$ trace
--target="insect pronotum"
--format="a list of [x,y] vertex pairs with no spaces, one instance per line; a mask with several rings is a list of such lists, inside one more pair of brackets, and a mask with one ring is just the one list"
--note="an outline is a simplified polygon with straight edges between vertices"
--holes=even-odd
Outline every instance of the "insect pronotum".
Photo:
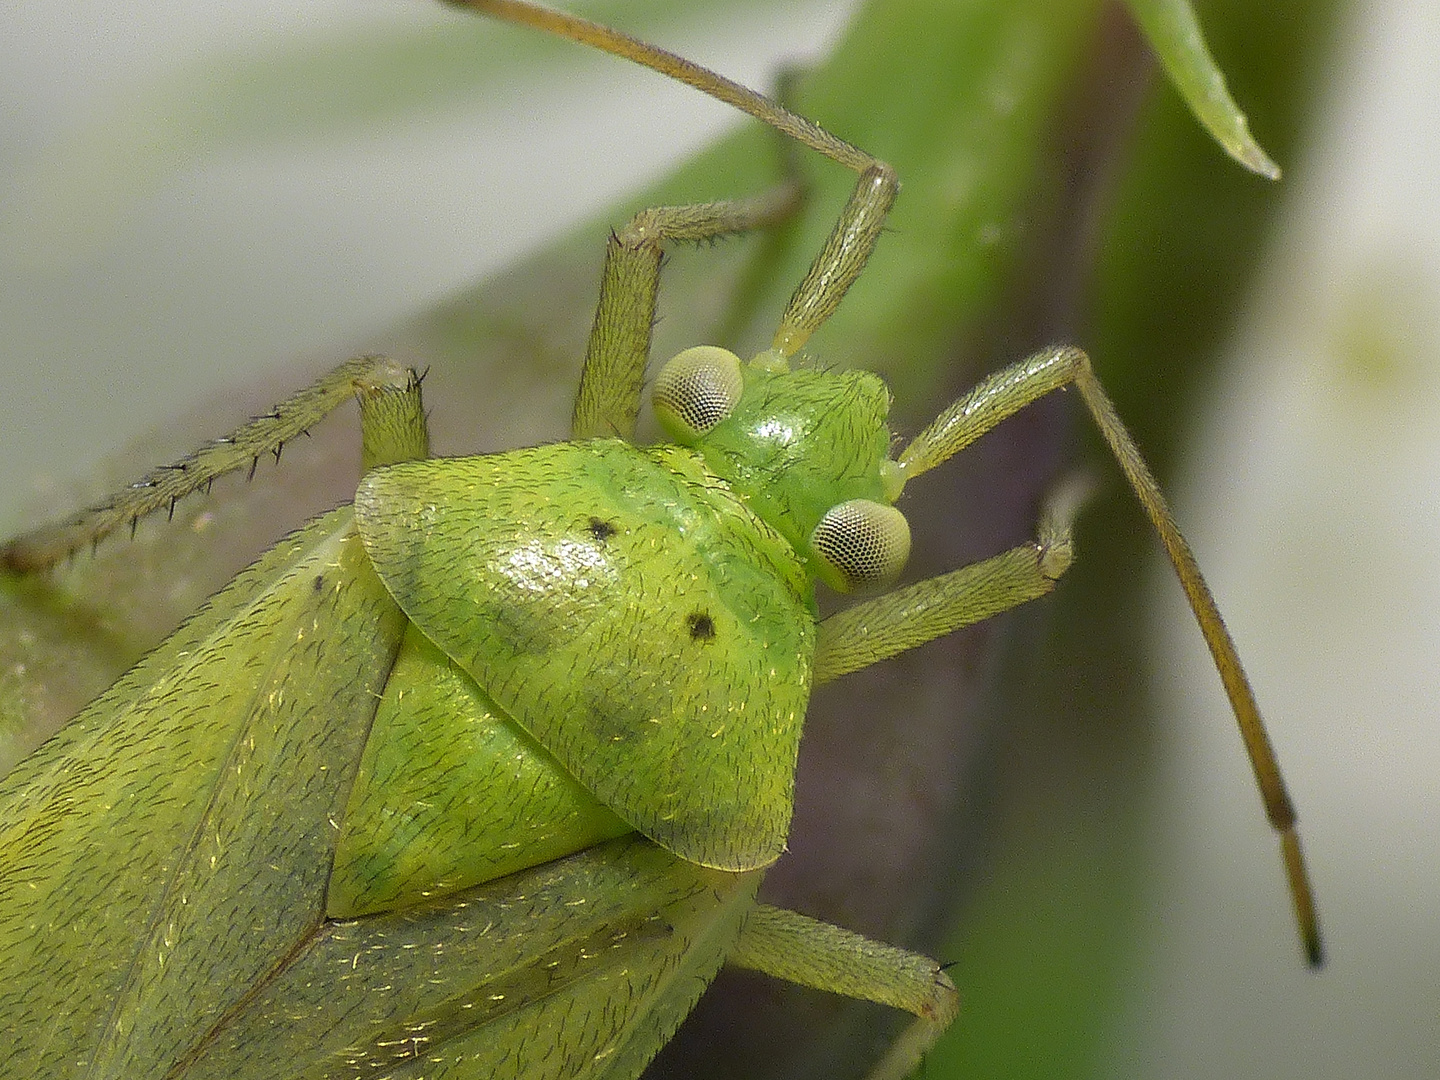
[[894,503],[904,487],[1025,406],[1065,386],[1077,390],[1159,535],[1209,645],[1245,738],[1283,852],[1307,957],[1318,964],[1321,946],[1291,808],[1234,646],[1159,489],[1081,351],[1050,347],[982,381],[891,458],[888,393],[876,376],[791,365],[867,264],[900,186],[891,167],[760,95],[679,58],[587,21],[508,0],[477,0],[465,5],[623,55],[736,106],[860,176],[839,220],[782,314],[771,345],[747,363],[717,345],[688,348],[659,370],[651,397],[671,444],[639,449],[629,442],[640,406],[664,244],[763,228],[793,213],[800,192],[791,180],[750,199],[645,210],[612,235],[568,442],[477,458],[431,459],[418,376],[384,358],[353,359],[248,425],[126,488],[107,503],[12,541],[2,555],[11,570],[34,573],[284,445],[352,396],[361,401],[363,476],[356,499],[279,544],[0,784],[0,1020],[18,1047],[15,1076],[218,1076],[635,1077],[666,1040],[722,962],[906,1010],[917,1017],[870,1075],[903,1077],[956,1014],[955,989],[935,962],[753,899],[760,878],[787,840],[797,744],[811,685],[830,681],[1048,592],[1070,564],[1074,488],[1057,489],[1030,544],[816,618],[814,581],[843,592],[886,585],[908,555],[909,529]]

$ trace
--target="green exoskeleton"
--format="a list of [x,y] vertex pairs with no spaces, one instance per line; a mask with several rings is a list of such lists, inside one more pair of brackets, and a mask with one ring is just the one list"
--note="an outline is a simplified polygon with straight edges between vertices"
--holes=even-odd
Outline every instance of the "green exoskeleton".
[[798,741],[811,688],[1049,592],[1070,563],[1071,492],[1056,493],[1033,542],[956,572],[863,600],[819,622],[814,582],[842,591],[879,590],[904,566],[909,530],[894,504],[904,487],[1027,404],[1063,386],[1079,391],[1159,533],[1215,656],[1281,837],[1306,950],[1316,960],[1320,945],[1292,813],[1233,645],[1158,489],[1081,351],[1054,347],[984,380],[892,458],[888,392],[876,376],[791,364],[864,267],[899,188],[891,168],[743,87],[601,27],[525,5],[492,1],[470,5],[626,55],[734,104],[860,174],[849,203],[782,316],[771,347],[747,362],[714,345],[685,350],[658,371],[651,396],[671,444],[634,447],[664,244],[766,227],[793,209],[793,186],[743,201],[646,210],[611,238],[569,442],[478,458],[430,459],[418,378],[384,359],[356,359],[235,433],[129,487],[108,504],[6,546],[9,567],[38,570],[278,447],[354,396],[361,404],[364,474],[354,504],[323,516],[272,550],[0,784],[0,1024],[10,1045],[6,1077],[636,1077],[724,962],[910,1011],[917,1017],[872,1075],[903,1077],[957,1012],[953,987],[935,962],[754,900],[761,874],[785,849]]

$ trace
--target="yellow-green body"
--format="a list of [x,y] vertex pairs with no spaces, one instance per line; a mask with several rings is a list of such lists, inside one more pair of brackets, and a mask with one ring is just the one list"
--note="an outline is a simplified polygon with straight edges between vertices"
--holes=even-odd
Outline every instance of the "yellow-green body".
[[[815,640],[812,586],[791,547],[689,449],[668,446],[640,449],[618,440],[594,440],[485,457],[399,465],[367,476],[357,498],[358,527],[380,576],[415,625],[598,800],[642,832],[689,861],[730,871],[769,866],[783,849]],[[576,833],[576,848],[597,838],[585,830]],[[496,817],[514,816],[497,795]]]
[[[545,1042],[565,1047],[565,1066],[514,1075],[590,1076],[576,1062],[616,1056],[636,1033],[670,1032],[731,947],[760,875],[710,872],[768,866],[783,846],[815,637],[812,590],[794,553],[690,450],[595,439],[479,458],[419,461],[369,473],[356,506],[329,514],[265,557],[0,786],[0,940],[7,943],[0,1015],[28,1037],[5,1076],[342,1076],[438,1053],[448,1061]],[[608,1016],[573,1046],[546,1029],[587,1010]],[[638,838],[596,847],[637,827],[687,856],[683,862]],[[310,987],[314,1011],[297,1006],[296,986]],[[409,970],[415,956],[429,956],[438,971]],[[494,1076],[495,1062],[454,1075]],[[398,907],[404,914],[335,922]]]

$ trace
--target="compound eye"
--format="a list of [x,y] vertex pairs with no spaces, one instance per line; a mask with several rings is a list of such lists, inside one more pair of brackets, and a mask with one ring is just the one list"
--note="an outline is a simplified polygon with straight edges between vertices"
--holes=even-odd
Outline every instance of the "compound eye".
[[743,378],[738,357],[729,351],[715,346],[696,346],[679,353],[661,368],[654,385],[652,399],[657,417],[668,434],[682,444],[692,443],[729,416],[739,401],[743,390]]
[[905,517],[896,508],[864,499],[854,499],[836,505],[826,513],[811,534],[811,548],[823,565],[822,579],[839,591],[851,591],[883,585],[898,575],[905,565],[910,550],[910,531]]

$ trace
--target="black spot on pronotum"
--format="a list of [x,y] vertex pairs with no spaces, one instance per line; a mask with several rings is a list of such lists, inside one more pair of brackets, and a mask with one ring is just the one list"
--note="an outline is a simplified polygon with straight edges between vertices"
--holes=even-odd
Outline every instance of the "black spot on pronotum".
[[317,575],[314,580],[313,585],[314,592],[320,592],[323,590],[325,583],[325,579],[323,575]]
[[588,522],[588,529],[597,542],[604,543],[617,532],[616,527],[611,523],[597,517],[591,516]]
[[709,641],[714,639],[716,635],[716,629],[712,618],[708,613],[702,611],[692,613],[687,616],[687,623],[691,640],[704,641]]

